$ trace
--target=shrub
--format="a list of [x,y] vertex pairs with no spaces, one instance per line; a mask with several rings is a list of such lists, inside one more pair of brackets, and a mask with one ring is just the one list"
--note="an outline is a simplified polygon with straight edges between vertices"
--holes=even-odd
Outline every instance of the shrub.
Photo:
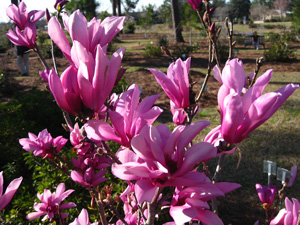
[[275,41],[272,45],[264,54],[267,61],[278,61],[283,62],[289,60],[289,59],[294,57],[294,53],[292,49],[289,48],[287,43],[286,42],[282,40]]
[[131,22],[129,22],[125,24],[124,33],[127,34],[133,34],[135,31],[135,24]]
[[184,60],[189,57],[191,53],[197,50],[198,46],[199,45],[177,45],[179,44],[175,45],[173,52],[173,56],[177,58],[179,58],[179,57],[183,59]]
[[164,47],[168,47],[169,42],[167,36],[161,35],[163,36],[159,36],[157,39],[157,44],[159,47],[164,46]]
[[153,57],[162,56],[162,53],[160,47],[156,46],[154,46],[150,44],[151,45],[146,45],[144,55],[142,55],[146,58],[149,57]]

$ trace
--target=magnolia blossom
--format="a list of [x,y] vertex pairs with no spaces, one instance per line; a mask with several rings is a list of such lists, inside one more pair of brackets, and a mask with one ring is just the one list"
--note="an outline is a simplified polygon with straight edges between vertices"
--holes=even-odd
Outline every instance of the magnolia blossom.
[[71,223],[68,225],[98,225],[98,222],[92,223],[90,223],[89,218],[89,217],[88,213],[86,209],[82,209],[81,213],[79,214],[78,218],[74,218],[76,219]]
[[244,86],[246,82],[246,78],[242,61],[234,59],[227,62],[222,72],[222,76],[221,76],[223,85],[220,88],[218,94],[218,103],[220,108],[221,124],[220,130],[222,138],[229,144],[234,144],[239,143],[261,124],[271,117],[286,100],[300,85],[295,84],[289,84],[282,88],[274,92],[270,92],[262,95],[264,89],[272,77],[272,70],[268,70],[261,76],[257,80],[253,86],[244,92]]
[[187,187],[185,188],[181,187],[177,187],[174,193],[170,208],[170,214],[174,220],[176,225],[181,225],[193,220],[197,220],[202,222],[204,224],[210,225],[214,225],[223,224],[220,218],[216,214],[209,210],[211,208],[207,202],[215,197],[224,196],[225,193],[232,191],[241,186],[242,185],[231,183],[216,183],[212,184],[210,180],[208,179],[201,184],[194,187]]
[[20,2],[18,8],[15,4],[11,4],[6,10],[7,15],[17,26],[15,29],[15,31],[11,30],[8,31],[7,36],[13,44],[21,46],[26,46],[31,49],[35,48],[36,34],[36,30],[35,23],[39,20],[44,16],[45,12],[40,10],[36,10],[30,11],[28,14],[26,5],[24,2]]
[[82,104],[94,112],[101,112],[103,105],[108,97],[114,86],[117,78],[120,72],[119,68],[124,54],[125,48],[122,48],[116,51],[112,56],[110,60],[107,57],[102,47],[98,45],[95,59],[86,55],[77,55],[80,59],[77,58],[80,65],[79,65],[78,69],[72,65],[67,68],[60,77],[56,74],[54,70],[51,70],[48,79],[50,89],[56,100],[58,105],[63,109],[73,115],[81,114]]
[[6,8],[6,13],[9,18],[22,30],[24,30],[28,25],[28,24],[37,22],[39,20],[45,15],[45,12],[41,10],[35,10],[28,12],[27,11],[27,7],[23,0],[22,3],[21,1],[17,7],[14,3],[8,6],[10,7]]
[[106,181],[108,179],[103,177],[106,174],[107,170],[101,170],[98,172],[96,174],[94,168],[90,167],[82,172],[76,171],[71,171],[71,176],[72,180],[80,184],[86,188],[88,188],[96,186],[101,183]]
[[293,184],[297,175],[297,167],[295,164],[293,167],[292,165],[291,172],[291,178],[287,180],[286,181],[286,185],[287,187],[291,187]]
[[185,61],[182,61],[180,58],[170,65],[167,71],[167,75],[160,71],[153,69],[149,69],[155,77],[157,81],[161,86],[167,95],[170,99],[171,111],[173,115],[173,120],[178,126],[184,123],[186,116],[184,109],[190,106],[189,94],[190,90],[189,85],[189,79],[188,75],[189,71],[191,58],[189,58]]
[[[139,133],[142,128],[146,125],[151,125],[161,113],[162,109],[156,106],[152,107],[154,103],[159,96],[159,95],[150,96],[139,102],[141,92],[137,86],[138,85],[132,84],[126,92],[122,93],[112,105],[114,109],[109,111],[109,117],[113,126],[113,129],[106,123],[102,121],[96,120],[91,120],[86,123],[85,128],[88,137],[95,142],[98,143],[102,140],[113,140],[117,142],[126,147],[130,147],[130,143],[132,138]],[[105,132],[107,134],[105,138],[102,138]]]
[[57,187],[55,192],[51,193],[50,190],[46,189],[45,188],[44,193],[40,194],[38,192],[37,196],[42,203],[34,203],[34,208],[36,212],[29,213],[26,217],[28,220],[32,220],[44,215],[45,215],[42,221],[49,219],[52,221],[54,217],[59,215],[58,214],[60,213],[61,218],[65,219],[68,215],[68,213],[64,213],[60,212],[60,210],[72,208],[77,206],[73,202],[60,204],[64,201],[65,197],[66,198],[75,190],[69,190],[65,191],[65,185],[64,183],[60,183]]
[[79,45],[83,47],[81,49],[71,48],[63,29],[60,24],[56,17],[51,18],[48,24],[48,33],[51,38],[57,45],[61,49],[63,53],[69,61],[73,63],[78,67],[79,67],[78,61],[75,56],[74,52],[79,51],[76,55],[83,54],[82,49],[85,55],[95,56],[96,54],[97,44],[103,47],[107,45],[119,31],[123,29],[123,25],[125,17],[108,17],[102,21],[94,18],[88,23],[85,17],[81,14],[79,10],[76,10],[71,16],[67,16],[67,14],[63,13],[63,21],[65,28],[69,33],[74,46],[75,42],[79,43]]
[[37,137],[35,134],[29,132],[28,134],[29,138],[25,138],[19,139],[19,142],[22,146],[24,150],[29,151],[33,151],[33,152],[35,156],[41,155],[39,156],[44,157],[54,158],[55,154],[59,153],[68,140],[64,138],[61,136],[59,136],[53,139],[50,133],[48,133],[47,129],[44,129],[44,130],[40,132]]
[[77,76],[78,70],[73,66],[69,66],[68,68],[64,70],[60,77],[57,74],[54,70],[55,69],[51,69],[47,77],[47,71],[43,71],[45,72],[41,73],[43,78],[48,79],[50,89],[58,105],[64,110],[73,115],[78,115],[81,111],[82,102],[80,97],[80,93]]
[[182,61],[180,58],[174,63],[170,64],[170,65],[167,71],[167,75],[160,71],[153,69],[149,69],[155,77],[157,81],[161,86],[167,95],[174,104],[179,108],[183,108],[183,109],[190,106],[189,95],[189,80],[188,76],[190,65],[191,58],[189,57],[186,61]]
[[216,149],[211,144],[203,142],[195,144],[184,151],[184,149],[200,131],[210,124],[208,121],[199,121],[187,126],[177,126],[172,133],[166,125],[162,124],[156,127],[152,126],[145,126],[138,135],[133,138],[131,142],[132,151],[128,149],[122,149],[117,152],[117,156],[123,164],[113,164],[112,169],[113,174],[123,180],[136,180],[135,186],[134,190],[139,204],[145,201],[151,202],[156,192],[157,187],[189,185],[196,185],[206,180],[206,174],[194,171],[195,166],[202,161],[207,160],[216,156]]
[[79,155],[85,155],[91,153],[94,149],[91,143],[89,143],[82,141],[83,139],[83,135],[82,137],[81,131],[77,122],[74,127],[71,131],[70,136],[70,141],[74,148],[75,150],[76,148],[76,153]]
[[202,4],[202,0],[186,0],[188,4],[190,4],[194,10],[198,10],[200,5]]
[[275,198],[277,194],[278,187],[276,186],[268,185],[270,186],[263,186],[259,184],[256,184],[256,188],[259,198],[263,205],[263,208],[267,209],[271,206],[274,201]]
[[60,11],[61,11],[64,5],[70,1],[64,0],[56,0],[55,5],[54,3],[54,8]]
[[0,174],[0,211],[10,202],[13,197],[15,193],[19,187],[23,179],[23,177],[17,178],[12,181],[7,187],[4,194],[3,193],[3,186],[4,182],[3,175],[3,171],[1,171]]
[[277,215],[270,223],[270,225],[297,225],[298,219],[299,218],[300,204],[298,200],[293,198],[292,201],[292,203],[286,196],[285,201],[285,209],[281,209]]

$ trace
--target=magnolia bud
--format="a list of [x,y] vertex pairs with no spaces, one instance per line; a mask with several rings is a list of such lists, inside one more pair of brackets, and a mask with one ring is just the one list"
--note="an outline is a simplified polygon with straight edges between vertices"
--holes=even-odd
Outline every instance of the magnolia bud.
[[48,8],[46,8],[46,18],[47,24],[51,18]]

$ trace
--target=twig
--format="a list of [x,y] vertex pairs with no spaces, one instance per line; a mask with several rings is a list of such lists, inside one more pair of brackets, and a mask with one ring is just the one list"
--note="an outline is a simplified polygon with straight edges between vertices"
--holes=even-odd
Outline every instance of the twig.
[[254,73],[254,77],[249,86],[249,88],[253,86],[257,77],[259,70],[262,65],[264,61],[264,58],[262,57],[258,58],[256,60],[256,67]]
[[153,225],[154,223],[154,221],[156,213],[156,206],[157,200],[161,192],[161,188],[157,188],[156,191],[156,192],[150,204],[149,202],[147,203],[148,209],[148,217],[146,222],[145,225]]
[[36,44],[34,51],[36,52],[42,63],[45,68],[50,69],[47,63],[41,53],[37,45]]
[[122,164],[122,162],[117,158],[119,157],[116,157],[114,153],[110,150],[109,146],[104,142],[106,141],[101,141],[101,142],[103,146],[106,151],[106,154],[111,158],[118,164]]
[[94,189],[90,189],[90,193],[92,197],[95,196],[95,200],[99,210],[98,210],[100,218],[101,224],[104,225],[108,225],[108,223],[105,216],[105,213],[103,205],[101,199],[99,199],[99,196],[97,191],[93,188]]
[[233,24],[230,20],[231,24],[230,22],[230,28],[229,25],[229,19],[227,16],[225,19],[225,25],[227,30],[229,43],[228,42],[229,48],[229,54],[228,59],[231,60],[232,58],[232,46],[233,48],[232,40],[233,28]]

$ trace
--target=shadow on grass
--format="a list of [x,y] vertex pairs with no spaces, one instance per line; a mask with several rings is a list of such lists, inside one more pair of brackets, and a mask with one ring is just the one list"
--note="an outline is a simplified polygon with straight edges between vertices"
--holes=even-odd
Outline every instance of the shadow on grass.
[[[267,174],[263,172],[263,160],[270,160],[276,163],[278,167],[281,167],[289,170],[295,164],[299,165],[300,161],[300,151],[298,144],[300,141],[299,128],[286,130],[280,128],[275,131],[269,131],[260,129],[252,133],[249,138],[245,139],[240,145],[241,153],[241,162],[238,168],[236,168],[239,158],[237,150],[233,155],[226,155],[223,169],[221,174],[220,181],[238,183],[242,185],[242,187],[229,194],[227,194],[225,198],[219,198],[219,214],[225,225],[226,224],[234,224],[253,225],[255,221],[260,220],[260,224],[264,224],[265,213],[261,206],[255,187],[256,182],[262,185],[267,185]],[[300,199],[300,179],[298,175],[292,187],[286,189],[285,193],[287,197],[292,198]],[[275,176],[272,176],[272,185],[277,185],[281,189],[281,182],[277,180]],[[215,168],[216,160],[214,163],[211,168]]]

